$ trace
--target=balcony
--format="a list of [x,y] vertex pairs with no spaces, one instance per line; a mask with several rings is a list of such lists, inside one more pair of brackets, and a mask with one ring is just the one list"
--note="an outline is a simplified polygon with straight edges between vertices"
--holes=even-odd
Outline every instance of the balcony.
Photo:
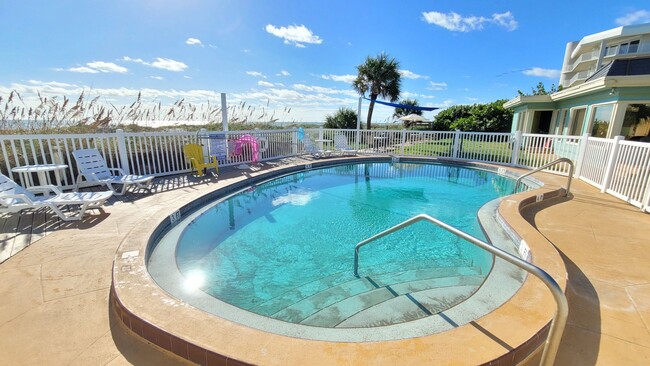
[[587,71],[582,71],[577,73],[569,80],[568,87],[569,87],[573,86],[577,82],[586,80],[592,73],[592,71],[590,70],[585,70]]
[[573,63],[569,64],[564,67],[563,72],[570,72],[574,70],[578,65],[583,63],[586,62],[593,61],[597,60],[600,54],[600,50],[594,50],[594,51],[580,55]]

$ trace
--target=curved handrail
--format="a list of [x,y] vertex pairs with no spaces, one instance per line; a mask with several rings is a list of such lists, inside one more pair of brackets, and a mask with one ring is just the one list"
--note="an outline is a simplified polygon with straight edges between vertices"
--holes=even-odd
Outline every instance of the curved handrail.
[[540,268],[530,263],[478,239],[464,232],[426,214],[420,214],[371,237],[358,243],[355,247],[354,268],[354,275],[358,277],[359,248],[375,240],[388,235],[423,220],[434,224],[456,235],[506,261],[532,274],[540,279],[550,290],[557,304],[557,311],[553,318],[541,358],[540,365],[552,365],[558,350],[562,334],[566,323],[568,312],[568,304],[565,296],[561,288],[553,278],[546,272]]
[[572,160],[568,158],[559,158],[544,165],[524,174],[517,178],[513,192],[516,193],[519,186],[523,178],[530,175],[540,171],[554,165],[564,162],[570,164],[570,169],[568,177],[568,181],[565,194],[565,198],[569,194],[571,183],[574,172],[574,164]]

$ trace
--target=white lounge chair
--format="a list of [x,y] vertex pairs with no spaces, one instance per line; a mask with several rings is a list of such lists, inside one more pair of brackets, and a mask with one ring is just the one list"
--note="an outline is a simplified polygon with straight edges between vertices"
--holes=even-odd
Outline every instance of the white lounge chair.
[[331,155],[331,151],[330,150],[326,150],[318,149],[314,144],[309,136],[305,134],[302,141],[304,146],[305,151],[315,157],[315,158],[326,157]]
[[[55,212],[62,220],[69,221],[80,220],[88,208],[99,208],[109,198],[113,195],[113,191],[95,192],[77,192],[63,193],[54,185],[36,186],[25,189],[3,174],[0,174],[0,212],[17,212],[27,209],[49,208]],[[79,212],[66,215],[61,209],[68,205],[79,206]],[[38,196],[34,193],[43,193]]]
[[[113,191],[115,195],[123,195],[129,186],[133,185],[150,191],[154,175],[127,175],[121,168],[108,168],[106,162],[97,149],[82,149],[73,151],[72,154],[76,162],[79,173],[75,183],[77,189],[84,180],[90,183],[104,184]],[[122,185],[119,191],[115,185]],[[117,174],[110,173],[114,170]]]
[[334,145],[335,151],[339,152],[342,155],[357,155],[357,150],[353,149],[348,145],[347,138],[345,135],[338,134],[334,136]]

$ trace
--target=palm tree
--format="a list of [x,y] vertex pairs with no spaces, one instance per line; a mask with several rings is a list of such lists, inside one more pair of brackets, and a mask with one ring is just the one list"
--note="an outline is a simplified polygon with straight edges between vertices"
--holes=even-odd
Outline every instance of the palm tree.
[[369,106],[367,120],[367,129],[370,130],[371,126],[371,120],[376,98],[380,96],[384,99],[388,99],[392,102],[397,101],[400,93],[401,79],[399,72],[399,62],[392,58],[391,60],[386,53],[382,53],[375,57],[368,56],[363,64],[357,66],[358,74],[357,78],[353,81],[353,87],[362,97],[368,92],[371,101]]
[[[416,114],[421,116],[423,112],[418,109],[410,109],[407,107],[396,107],[394,112],[393,117],[397,119],[404,117],[410,114]],[[417,99],[407,99],[399,100],[399,104],[406,106],[412,106],[416,107],[419,106]],[[404,121],[404,127],[408,129],[413,122],[408,121]]]
[[421,116],[423,112],[419,109],[411,109],[406,106],[418,107],[419,105],[417,99],[407,99],[409,98],[398,101],[400,105],[404,105],[406,107],[396,107],[393,116],[394,118],[398,118],[406,116],[410,114],[416,114]]

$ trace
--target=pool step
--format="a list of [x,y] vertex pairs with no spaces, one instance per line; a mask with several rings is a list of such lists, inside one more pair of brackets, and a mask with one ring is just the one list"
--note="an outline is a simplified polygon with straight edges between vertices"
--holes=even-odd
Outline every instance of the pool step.
[[[257,313],[270,316],[291,305],[317,293],[349,281],[355,281],[358,279],[353,274],[352,267],[349,270],[332,274],[303,284],[256,305],[248,309]],[[372,274],[372,278],[378,280],[381,286],[392,283],[387,278],[399,276],[404,281],[408,278],[414,279],[421,278],[428,278],[448,276],[453,276],[459,268],[471,267],[471,262],[467,260],[457,260],[453,263],[456,267],[438,267],[434,266],[424,269],[407,270],[388,274]],[[368,273],[375,273],[380,272],[381,267],[369,268],[364,267],[359,271],[361,276]]]
[[470,286],[472,288],[465,290],[471,294],[482,283],[483,278],[478,267],[459,267],[454,268],[440,268],[425,270],[415,270],[398,273],[393,276],[387,274],[363,277],[328,288],[321,291],[283,308],[270,316],[274,318],[292,322],[300,322],[305,324],[323,326],[335,326],[350,317],[369,308],[398,297],[413,293],[434,289]]
[[[351,328],[372,327],[396,324],[415,320],[445,311],[460,303],[471,296],[479,287],[481,283],[436,288],[403,295],[388,300],[378,304],[364,309],[339,322],[335,326],[339,328]],[[324,322],[321,326],[326,326]]]

